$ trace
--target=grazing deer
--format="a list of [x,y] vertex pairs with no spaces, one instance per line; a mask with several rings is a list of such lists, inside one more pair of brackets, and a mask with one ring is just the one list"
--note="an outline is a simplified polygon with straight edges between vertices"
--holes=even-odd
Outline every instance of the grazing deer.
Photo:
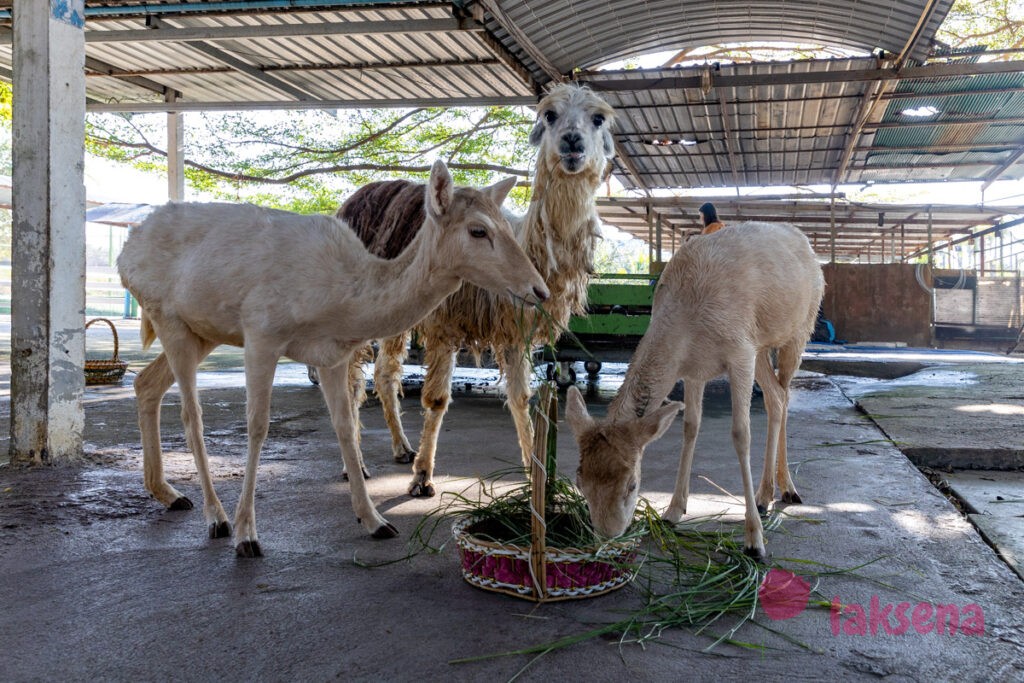
[[158,411],[163,395],[175,380],[180,388],[185,436],[195,458],[203,494],[204,512],[211,538],[230,536],[231,526],[213,487],[208,466],[196,382],[197,365],[220,343],[244,347],[249,456],[234,522],[237,555],[251,557],[261,555],[255,523],[254,501],[257,463],[269,426],[270,397],[276,365],[282,355],[316,367],[350,480],[353,507],[364,528],[375,538],[396,537],[398,530],[377,512],[365,488],[353,402],[346,376],[351,355],[371,339],[397,334],[411,327],[468,280],[501,296],[544,301],[549,289],[518,243],[499,207],[516,180],[511,178],[481,190],[455,187],[444,163],[436,162],[426,190],[425,222],[411,245],[396,260],[384,260],[369,253],[347,225],[334,217],[308,216],[235,204],[167,204],[131,231],[117,263],[123,284],[143,306],[141,332],[145,347],[158,337],[164,350],[135,380],[144,457],[145,488],[170,509],[191,509],[192,503],[166,481],[162,469]]
[[[644,447],[665,432],[682,403],[661,405],[679,377],[685,380],[684,441],[675,491],[663,518],[676,523],[686,512],[690,471],[701,418],[705,383],[725,371],[731,384],[733,445],[739,458],[745,501],[745,551],[755,558],[764,559],[763,529],[758,512],[766,512],[779,484],[784,502],[801,503],[787,464],[786,427],[790,384],[812,330],[825,285],[821,269],[804,234],[792,225],[750,222],[686,241],[667,264],[655,292],[650,325],[631,361],[624,382],[603,420],[590,418],[579,390],[571,388],[565,413],[581,450],[577,484],[587,498],[595,530],[608,537],[624,533],[633,516],[639,492],[640,468]],[[750,405],[753,380],[762,387],[768,422],[764,469],[756,497],[750,471]],[[777,349],[778,369],[773,371],[770,352]]]

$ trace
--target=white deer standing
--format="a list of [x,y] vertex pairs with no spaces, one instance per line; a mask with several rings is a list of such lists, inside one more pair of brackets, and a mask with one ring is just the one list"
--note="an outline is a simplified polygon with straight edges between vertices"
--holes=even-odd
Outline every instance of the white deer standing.
[[[732,441],[740,462],[745,504],[745,551],[753,557],[764,559],[763,530],[759,516],[774,499],[776,481],[781,489],[783,502],[800,503],[787,463],[786,430],[790,383],[812,330],[825,286],[821,269],[804,234],[792,225],[753,222],[734,225],[710,235],[696,237],[684,243],[666,266],[655,292],[650,326],[634,354],[622,386],[602,421],[590,418],[579,390],[571,388],[565,413],[581,451],[577,482],[587,499],[594,528],[603,535],[616,536],[627,530],[639,496],[640,468],[644,447],[665,432],[682,403],[661,405],[679,377],[685,380],[684,444],[674,493],[664,518],[675,523],[685,514],[694,449],[701,421],[705,383],[725,371],[730,381],[732,409]],[[754,378],[763,390],[768,422],[764,469],[756,497],[750,473],[750,404]],[[769,353],[777,349],[777,371],[773,370]]]
[[354,405],[346,380],[349,358],[369,339],[395,334],[413,325],[467,280],[499,294],[544,301],[549,291],[516,240],[499,207],[516,180],[512,177],[486,189],[455,188],[445,164],[436,162],[428,183],[426,219],[414,242],[400,257],[390,261],[371,255],[345,223],[327,216],[305,216],[246,205],[220,204],[167,204],[132,231],[117,262],[122,281],[143,306],[141,332],[146,347],[158,336],[164,350],[135,380],[144,457],[145,486],[157,500],[172,509],[191,509],[192,503],[166,481],[162,468],[159,423],[161,398],[174,381],[178,381],[187,443],[193,452],[203,493],[204,513],[211,537],[231,536],[231,526],[211,483],[196,385],[196,367],[219,344],[243,345],[246,381],[248,457],[234,523],[238,555],[252,557],[261,555],[255,522],[254,499],[258,458],[268,431],[271,388],[278,359],[283,355],[318,368],[322,389],[350,478],[353,509],[364,528],[376,538],[396,537],[398,530],[376,511],[363,480]]

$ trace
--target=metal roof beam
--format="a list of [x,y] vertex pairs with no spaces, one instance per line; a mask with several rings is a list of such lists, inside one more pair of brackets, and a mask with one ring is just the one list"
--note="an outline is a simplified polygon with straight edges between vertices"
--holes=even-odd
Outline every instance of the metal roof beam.
[[[837,83],[863,81],[914,80],[976,75],[1019,73],[1024,71],[1024,60],[1007,62],[958,63],[941,63],[900,69],[887,68],[751,74],[714,75],[714,87],[743,87],[767,85],[798,85],[818,83]],[[598,72],[590,71],[579,74],[578,80],[587,83],[594,91],[610,92],[623,91],[628,92],[657,89],[666,90],[678,90],[701,87],[701,76],[676,76],[624,77],[616,78],[616,74],[643,74],[644,70],[626,72]]]
[[987,175],[985,180],[981,187],[982,193],[997,180],[1003,173],[1016,164],[1017,164],[1024,154],[1024,147],[1018,147],[1017,151],[1002,163],[997,166]]
[[229,66],[233,69],[261,83],[293,97],[300,101],[309,101],[314,99],[311,94],[255,67],[214,46],[201,42],[192,42],[189,47]]
[[179,98],[181,93],[163,84],[140,75],[119,75],[116,67],[106,62],[86,55],[85,60],[85,66],[87,70],[86,76],[102,76],[114,78],[124,82],[133,84],[143,89],[163,95],[172,92]]
[[497,23],[514,38],[516,42],[547,76],[556,82],[564,82],[566,78],[529,37],[504,10],[496,0],[480,0],[480,4],[490,13]]
[[[240,39],[301,38],[316,36],[431,33],[442,33],[460,31],[482,31],[483,27],[470,19],[453,17],[440,19],[425,19],[390,21],[366,21],[228,26],[173,28],[164,27],[106,31],[102,30],[86,30],[85,35],[86,44],[95,44],[149,42],[211,42]],[[10,35],[0,35],[0,45],[10,42]]]
[[[361,72],[383,70],[428,69],[442,67],[488,66],[503,64],[498,59],[484,58],[467,60],[448,59],[417,62],[368,62],[343,64],[333,63],[269,65],[259,67],[263,73],[283,72],[332,71],[357,71]],[[111,66],[108,72],[93,74],[87,73],[87,76],[107,76],[123,79],[137,77],[172,75],[197,75],[223,73],[233,71],[230,67],[192,67],[134,70],[117,69]]]
[[518,105],[531,106],[536,105],[536,98],[532,96],[482,97],[379,99],[355,100],[320,99],[268,101],[264,100],[244,101],[200,102],[177,101],[172,103],[158,102],[134,103],[110,102],[87,104],[87,112],[94,113],[130,112],[135,113],[162,112],[213,111],[291,110],[308,109],[394,108],[504,106]]

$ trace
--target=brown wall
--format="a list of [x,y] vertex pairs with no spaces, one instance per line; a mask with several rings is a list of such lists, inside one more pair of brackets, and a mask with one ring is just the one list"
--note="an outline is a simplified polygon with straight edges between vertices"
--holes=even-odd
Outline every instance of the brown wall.
[[[931,346],[931,297],[918,283],[915,277],[915,266],[907,264],[824,264],[823,269],[827,283],[823,304],[825,317],[834,323],[837,339],[852,342],[870,342],[874,341],[903,342],[910,346]],[[932,280],[927,267],[922,267],[922,278],[927,284]]]

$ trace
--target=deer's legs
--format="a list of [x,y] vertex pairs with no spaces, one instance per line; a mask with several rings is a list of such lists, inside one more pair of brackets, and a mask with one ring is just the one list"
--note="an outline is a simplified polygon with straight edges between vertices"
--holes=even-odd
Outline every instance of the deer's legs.
[[454,349],[436,344],[427,347],[426,359],[427,369],[421,396],[421,402],[425,412],[419,450],[413,462],[413,477],[408,489],[410,495],[416,497],[429,497],[435,494],[432,477],[439,431],[450,402],[451,392],[451,381],[454,368],[455,353]]
[[394,460],[399,463],[412,463],[416,456],[416,452],[412,447],[404,431],[401,419],[400,397],[402,393],[402,365],[407,356],[407,347],[409,340],[409,333],[404,334],[386,339],[381,342],[374,369],[375,391],[381,402],[385,420],[391,434]]
[[320,368],[321,386],[338,440],[343,459],[350,473],[349,481],[352,503],[357,519],[373,537],[379,539],[392,538],[398,535],[398,530],[378,513],[369,496],[364,479],[361,475],[361,456],[358,443],[353,430],[354,419],[351,393],[347,378],[348,361],[331,368]]
[[[358,445],[361,441],[361,424],[359,418],[359,411],[367,396],[365,378],[363,369],[365,364],[372,359],[372,348],[367,345],[356,351],[347,364],[347,375],[353,415],[353,423],[352,428]],[[364,479],[370,478],[370,474],[364,465],[360,448],[359,453],[359,466]],[[342,477],[345,481],[349,480],[348,470],[343,461]],[[318,374],[323,371],[319,367]]]
[[[226,514],[213,486],[203,434],[202,409],[199,401],[196,377],[198,365],[217,345],[195,335],[185,325],[168,321],[161,321],[160,330],[164,352],[152,365],[157,366],[152,387],[153,393],[166,385],[167,378],[159,363],[161,357],[165,358],[168,367],[178,385],[181,399],[181,414],[187,444],[193,455],[203,495],[203,511],[211,539],[231,536],[231,528]],[[155,413],[149,412],[145,429],[152,429],[154,413],[157,419],[155,433],[144,435],[144,452],[149,439],[155,438],[157,447],[157,461],[159,461],[159,405],[157,402]],[[141,417],[143,401],[140,400],[140,426],[143,421]],[[147,411],[151,410],[147,397]],[[149,459],[146,453],[143,458]]]
[[748,357],[745,356],[734,361],[729,370],[729,375],[732,406],[732,439],[739,461],[744,494],[745,512],[745,553],[760,561],[766,558],[763,537],[763,529],[755,501],[755,495],[750,467],[750,407],[754,376],[755,355],[752,351]]
[[262,554],[258,540],[254,508],[256,479],[260,454],[269,429],[270,399],[277,362],[279,357],[275,351],[260,348],[259,340],[247,339],[245,349],[246,398],[248,447],[242,490],[235,513],[236,541],[236,553],[242,557],[257,557]]
[[684,438],[679,468],[674,491],[669,506],[663,515],[663,519],[674,523],[680,521],[686,512],[688,499],[691,469],[694,456],[695,446],[701,423],[703,398],[705,385],[704,381],[686,380],[685,395],[686,405],[684,409]]
[[778,380],[783,392],[783,397],[781,413],[781,422],[776,469],[776,481],[782,492],[782,501],[788,503],[801,504],[802,500],[797,492],[791,477],[788,464],[787,437],[788,410],[790,395],[790,385],[792,378],[799,366],[805,343],[802,338],[780,348],[778,354]]
[[776,457],[781,446],[780,436],[785,413],[785,390],[780,384],[771,363],[769,349],[763,349],[758,353],[755,363],[755,377],[762,390],[767,418],[767,430],[763,471],[756,497],[757,506],[760,513],[765,514],[774,498],[775,492],[775,477]]
[[163,396],[174,382],[174,377],[169,365],[166,354],[162,352],[135,377],[134,386],[137,399],[138,420],[140,429],[143,453],[144,486],[154,498],[171,510],[185,510],[192,509],[193,503],[167,482],[163,471],[160,432],[160,409]]

